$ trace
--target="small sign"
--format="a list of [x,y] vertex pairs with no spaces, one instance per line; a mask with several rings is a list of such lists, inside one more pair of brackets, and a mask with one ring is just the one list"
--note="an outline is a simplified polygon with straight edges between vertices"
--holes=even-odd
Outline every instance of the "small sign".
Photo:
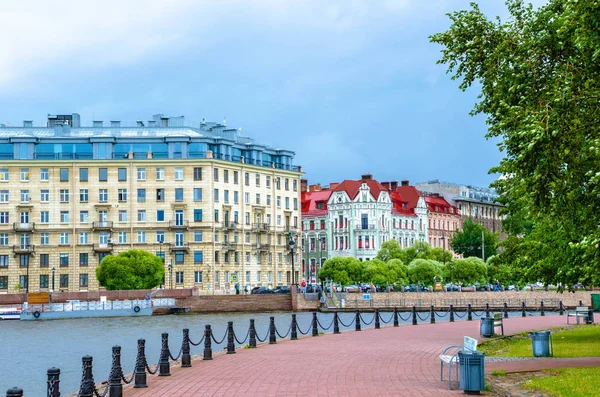
[[234,273],[235,274],[232,274],[231,278],[232,282],[237,282],[238,280],[238,275]]
[[371,298],[370,294],[363,294],[362,297],[363,300],[370,300]]

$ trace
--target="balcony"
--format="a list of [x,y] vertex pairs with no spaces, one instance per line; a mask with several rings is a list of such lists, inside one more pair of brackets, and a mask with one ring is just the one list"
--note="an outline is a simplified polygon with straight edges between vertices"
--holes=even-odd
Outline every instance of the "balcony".
[[235,230],[238,228],[239,224],[236,222],[224,222],[223,224],[223,228],[227,230]]
[[189,252],[190,248],[189,242],[183,242],[185,243],[177,244],[171,244],[169,248],[169,249],[171,252],[182,251]]
[[185,220],[172,220],[170,221],[169,222],[169,228],[172,229],[189,229],[189,221]]
[[234,243],[229,241],[227,242],[223,242],[222,247],[223,250],[228,251],[235,251],[238,244],[239,243]]
[[374,230],[376,229],[376,225],[374,224],[371,224],[367,225],[360,225],[356,226],[354,230],[356,231],[367,230]]
[[260,251],[269,251],[271,247],[271,244],[269,243],[265,243],[267,244],[257,244],[257,250]]
[[269,224],[265,223],[254,223],[252,229],[253,231],[258,232],[264,233],[265,232],[270,232],[271,230],[271,228]]
[[92,223],[93,230],[101,230],[108,231],[112,230],[113,224],[113,222],[111,221],[97,221]]
[[13,245],[13,250],[14,254],[33,254],[34,250],[34,246],[33,245],[25,244],[21,244],[19,245]]
[[111,243],[104,243],[100,244],[93,244],[93,250],[96,252],[112,252],[113,248],[113,244]]
[[13,223],[13,230],[16,232],[32,232],[34,231],[35,223]]

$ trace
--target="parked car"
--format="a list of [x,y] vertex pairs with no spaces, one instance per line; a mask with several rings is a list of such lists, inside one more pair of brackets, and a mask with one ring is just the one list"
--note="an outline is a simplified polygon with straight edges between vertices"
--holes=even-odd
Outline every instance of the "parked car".
[[448,283],[447,285],[446,283],[446,290],[449,292],[458,292],[459,290],[459,286],[457,285]]
[[251,294],[272,294],[274,293],[273,290],[272,290],[267,287],[263,287],[255,287],[251,292]]
[[306,286],[306,293],[318,293],[322,291],[320,286],[316,284],[310,284]]
[[357,285],[349,285],[345,287],[344,286],[344,291],[348,293],[361,292],[361,287]]
[[277,286],[272,292],[276,294],[287,294],[291,293],[289,286]]

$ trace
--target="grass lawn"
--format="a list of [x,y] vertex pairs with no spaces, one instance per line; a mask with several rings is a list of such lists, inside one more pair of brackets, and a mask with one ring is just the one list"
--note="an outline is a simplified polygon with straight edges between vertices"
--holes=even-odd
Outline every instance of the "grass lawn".
[[[575,357],[600,356],[600,326],[596,325],[580,325],[567,329],[552,329],[552,340],[555,357]],[[501,339],[495,339],[478,346],[478,350],[485,352],[486,356],[494,356],[533,357],[531,340],[527,333],[522,333],[515,336]]]
[[546,370],[548,377],[531,379],[521,384],[524,388],[548,392],[554,396],[559,397],[585,397],[597,395],[600,388],[600,367],[593,367],[589,368],[570,368]]

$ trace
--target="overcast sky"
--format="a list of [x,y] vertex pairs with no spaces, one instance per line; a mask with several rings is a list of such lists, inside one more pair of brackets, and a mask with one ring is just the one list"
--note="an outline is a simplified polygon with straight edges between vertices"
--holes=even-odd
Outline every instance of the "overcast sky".
[[[371,172],[377,180],[408,179],[413,183],[436,179],[485,187],[496,178],[487,172],[502,158],[494,141],[486,141],[484,117],[469,117],[477,92],[462,93],[445,73],[445,66],[435,65],[441,47],[429,43],[428,36],[449,27],[445,13],[467,7],[469,0],[351,0],[157,1],[58,1],[6,2],[0,12],[0,123],[19,127],[24,119],[33,119],[35,125],[43,125],[47,114],[80,113],[83,125],[91,125],[91,120],[121,120],[125,123],[151,119],[152,114],[185,115],[188,122],[227,120],[227,126],[243,128],[242,133],[269,145],[296,151],[295,163],[302,165],[311,184],[359,178],[362,173]],[[490,15],[507,15],[503,0],[481,0],[483,10]]]

